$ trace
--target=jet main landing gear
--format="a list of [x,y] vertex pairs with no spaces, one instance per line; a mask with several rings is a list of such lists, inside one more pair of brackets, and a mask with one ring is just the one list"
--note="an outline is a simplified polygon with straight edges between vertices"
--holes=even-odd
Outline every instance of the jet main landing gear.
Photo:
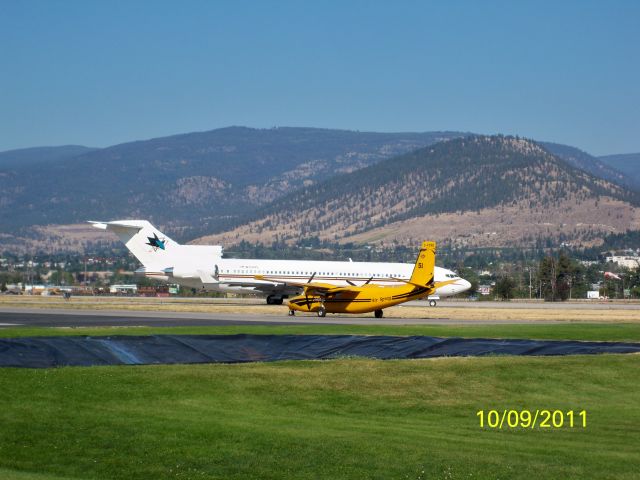
[[376,318],[382,318],[383,316],[383,311],[382,309],[378,309],[377,311],[376,309],[374,313],[375,317]]
[[269,305],[282,305],[283,303],[283,297],[274,295],[268,295],[266,299],[266,303]]

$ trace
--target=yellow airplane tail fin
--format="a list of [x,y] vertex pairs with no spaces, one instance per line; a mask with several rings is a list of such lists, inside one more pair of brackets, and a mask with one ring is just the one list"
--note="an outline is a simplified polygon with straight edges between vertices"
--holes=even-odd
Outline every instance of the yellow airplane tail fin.
[[436,242],[430,241],[424,241],[421,247],[411,276],[410,283],[415,285],[426,286],[434,286],[434,275],[436,246]]

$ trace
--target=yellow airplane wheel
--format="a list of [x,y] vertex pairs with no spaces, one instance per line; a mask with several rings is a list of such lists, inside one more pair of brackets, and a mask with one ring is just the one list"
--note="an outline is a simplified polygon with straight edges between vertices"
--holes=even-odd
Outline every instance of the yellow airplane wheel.
[[382,309],[378,309],[377,311],[376,309],[374,313],[375,317],[376,318],[382,318],[383,316],[383,311]]
[[326,308],[323,306],[321,306],[317,311],[318,318],[319,317],[325,317],[327,312],[326,313]]

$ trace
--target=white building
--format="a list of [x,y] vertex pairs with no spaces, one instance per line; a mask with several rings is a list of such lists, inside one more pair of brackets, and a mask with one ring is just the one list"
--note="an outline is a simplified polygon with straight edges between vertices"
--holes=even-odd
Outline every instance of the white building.
[[111,285],[110,288],[110,293],[115,294],[136,294],[137,292],[137,285],[133,284],[121,284],[119,285]]
[[605,258],[607,262],[615,263],[623,267],[630,269],[637,269],[640,265],[640,257],[636,256],[609,256]]

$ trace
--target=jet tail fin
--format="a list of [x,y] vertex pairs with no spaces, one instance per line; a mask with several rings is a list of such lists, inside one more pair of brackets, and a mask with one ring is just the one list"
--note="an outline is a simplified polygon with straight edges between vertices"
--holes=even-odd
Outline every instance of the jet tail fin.
[[114,232],[138,260],[148,269],[160,269],[165,267],[170,264],[181,245],[171,239],[158,230],[149,222],[145,220],[122,220],[118,221],[102,222],[89,221],[96,228]]
[[434,287],[434,282],[435,256],[436,252],[436,242],[430,241],[424,241],[422,244],[419,252],[416,261],[409,283],[421,286]]

